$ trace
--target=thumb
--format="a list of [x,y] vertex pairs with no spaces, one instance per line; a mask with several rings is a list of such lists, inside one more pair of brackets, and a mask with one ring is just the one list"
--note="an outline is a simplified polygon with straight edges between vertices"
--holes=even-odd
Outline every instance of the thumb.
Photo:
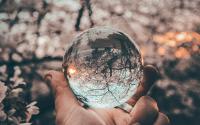
[[51,86],[53,91],[54,91],[55,95],[55,104],[56,112],[60,112],[59,111],[63,112],[63,110],[68,111],[73,107],[80,106],[78,100],[77,101],[76,97],[69,86],[69,85],[65,79],[64,74],[62,72],[54,71],[53,70],[48,72],[47,72],[45,76],[45,80],[50,83]]

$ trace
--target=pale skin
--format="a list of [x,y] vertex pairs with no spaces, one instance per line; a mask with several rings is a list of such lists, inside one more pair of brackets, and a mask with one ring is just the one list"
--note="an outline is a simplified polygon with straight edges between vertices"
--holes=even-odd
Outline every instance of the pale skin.
[[157,70],[152,66],[149,65],[144,67],[144,78],[137,90],[136,94],[134,94],[132,98],[126,103],[128,103],[133,106],[133,108],[130,113],[126,112],[123,110],[118,108],[100,109],[88,108],[86,109],[82,107],[80,102],[76,98],[65,79],[65,78],[62,72],[54,71],[50,71],[45,75],[45,79],[50,82],[53,90],[55,94],[55,100],[56,120],[56,124],[59,125],[170,125],[169,120],[167,116],[159,111],[156,101],[150,97],[145,95],[156,80],[158,76]]

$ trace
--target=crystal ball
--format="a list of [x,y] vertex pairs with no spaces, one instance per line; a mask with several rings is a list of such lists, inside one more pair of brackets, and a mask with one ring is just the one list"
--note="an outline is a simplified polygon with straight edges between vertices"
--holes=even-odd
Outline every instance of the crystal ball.
[[107,27],[96,27],[83,32],[75,38],[67,48],[64,57],[63,63],[63,67],[66,79],[73,92],[79,101],[83,102],[86,106],[97,108],[107,108],[119,106],[131,98],[136,91],[139,84],[143,75],[142,66],[142,58],[138,47],[134,41],[127,35],[119,30]]

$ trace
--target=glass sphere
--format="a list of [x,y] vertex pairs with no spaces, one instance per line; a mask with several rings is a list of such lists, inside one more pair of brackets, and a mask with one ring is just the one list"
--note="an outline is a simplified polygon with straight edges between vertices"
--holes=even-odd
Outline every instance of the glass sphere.
[[91,107],[100,108],[111,107],[115,107],[120,105],[127,101],[135,93],[140,82],[143,74],[142,69],[142,62],[141,55],[137,46],[135,42],[122,32],[115,29],[110,28],[106,27],[95,27],[97,28],[92,28],[84,32],[77,36],[67,48],[64,58],[63,66],[66,78],[72,90],[76,96],[78,100]]

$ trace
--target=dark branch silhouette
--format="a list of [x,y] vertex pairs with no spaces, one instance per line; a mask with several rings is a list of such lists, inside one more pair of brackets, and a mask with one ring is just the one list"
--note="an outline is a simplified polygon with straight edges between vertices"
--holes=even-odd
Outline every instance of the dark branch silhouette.
[[86,10],[87,8],[90,23],[90,27],[93,27],[94,23],[92,19],[92,15],[93,11],[92,13],[91,3],[90,0],[81,0],[81,8],[79,10],[78,15],[76,20],[75,29],[77,31],[81,30],[80,29],[80,26],[82,17],[86,7]]

